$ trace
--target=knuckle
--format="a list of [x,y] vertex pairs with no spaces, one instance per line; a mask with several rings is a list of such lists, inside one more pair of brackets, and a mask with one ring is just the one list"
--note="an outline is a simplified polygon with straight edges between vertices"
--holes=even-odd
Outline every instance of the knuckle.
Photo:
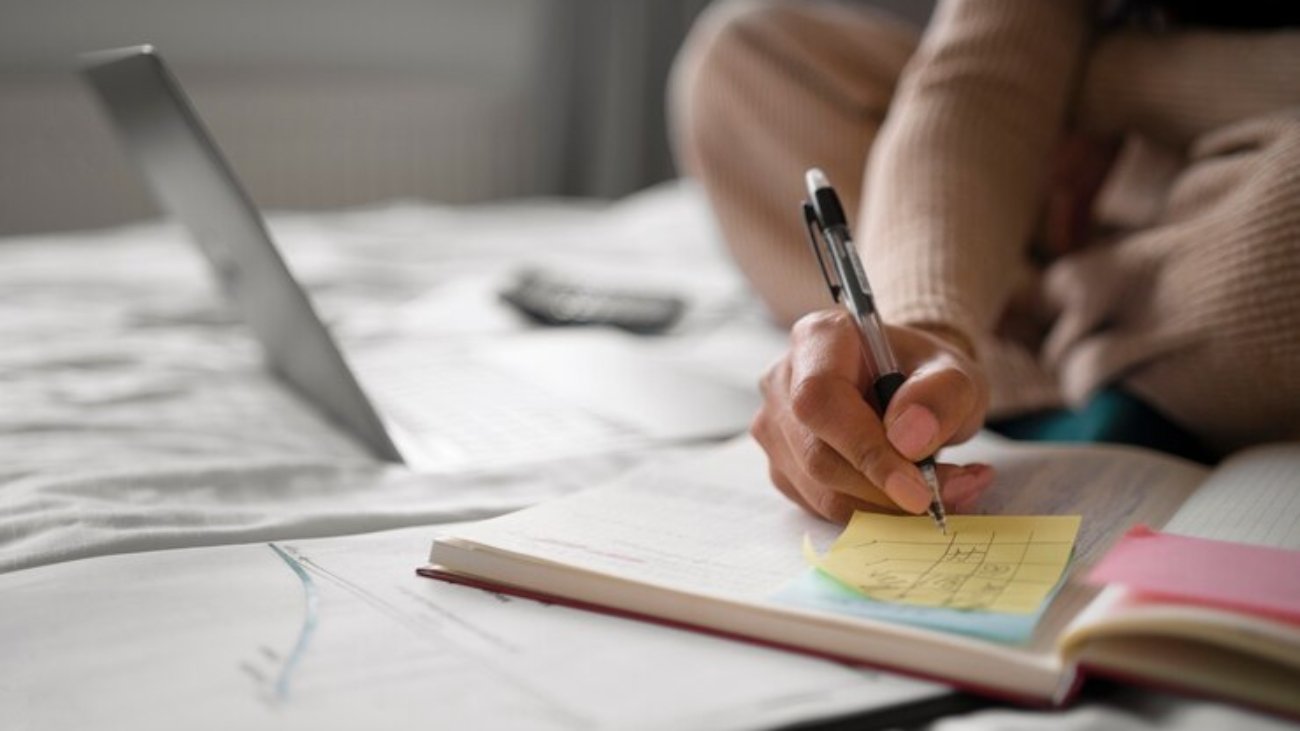
[[890,449],[882,442],[876,441],[864,441],[858,443],[852,456],[852,466],[876,485],[882,484],[881,478],[888,471],[891,455]]
[[991,397],[991,388],[986,374],[982,369],[976,368],[974,373],[969,376],[972,380],[975,393],[975,398],[974,409],[980,416],[981,420],[984,412],[986,412],[989,406]]
[[793,485],[782,471],[773,464],[769,464],[768,472],[770,481],[779,491],[788,496],[792,495],[794,491]]
[[805,449],[802,456],[805,470],[814,481],[824,484],[833,481],[837,475],[840,458],[832,448],[819,440],[811,440],[809,445]]
[[967,410],[979,408],[986,402],[988,390],[987,383],[982,373],[965,368],[955,369],[956,387],[963,394],[964,404]]
[[956,426],[955,422],[963,421],[965,416],[977,402],[977,388],[974,380],[964,369],[954,368],[946,368],[937,375],[936,389],[943,398],[930,409],[938,416],[943,431],[949,431]]
[[976,385],[974,380],[969,372],[965,368],[955,367],[944,369],[943,373],[946,375],[948,387],[955,391],[966,392],[974,392]]
[[797,456],[801,465],[806,465],[818,458],[816,453],[825,445],[815,438],[806,438],[800,443]]
[[906,387],[908,391],[900,392],[900,402],[916,403],[928,409],[939,420],[939,438],[945,440],[971,420],[972,415],[982,415],[987,406],[988,391],[981,374],[950,364],[914,375],[914,379]]
[[770,481],[774,488],[788,500],[803,509],[813,511],[808,499],[803,496],[795,485],[784,472],[770,464],[768,473]]
[[987,410],[990,396],[987,381],[982,373],[963,369],[956,372],[956,388],[959,395],[959,407],[953,415],[952,423],[944,429],[949,432],[955,432],[961,429],[964,425],[973,421],[983,422],[983,415]]
[[827,495],[818,495],[813,505],[814,509],[818,515],[828,520],[832,520],[835,514],[836,506],[833,496]]
[[760,392],[769,400],[779,396],[781,389],[781,384],[787,381],[790,368],[789,357],[782,357],[770,365],[759,378],[758,385]]
[[792,336],[796,341],[827,332],[831,332],[851,326],[848,314],[841,308],[816,311],[808,314],[798,320],[792,328]]
[[796,418],[805,423],[814,423],[830,407],[832,396],[832,388],[830,383],[826,378],[812,376],[800,380],[792,387],[790,399],[791,408]]
[[969,375],[955,356],[945,354],[924,365],[912,374],[908,384],[916,388],[921,386],[926,394],[937,393],[950,394],[972,388],[973,382]]
[[817,513],[826,519],[838,522],[843,522],[851,512],[851,505],[841,496],[831,491],[825,490],[817,492],[810,502]]
[[766,450],[770,452],[770,446],[772,442],[775,428],[768,408],[761,408],[755,415],[751,421],[749,427],[749,434]]

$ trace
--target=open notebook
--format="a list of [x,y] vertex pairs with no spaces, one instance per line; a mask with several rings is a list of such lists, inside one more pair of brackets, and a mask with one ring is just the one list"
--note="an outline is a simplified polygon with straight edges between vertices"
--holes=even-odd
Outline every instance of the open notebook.
[[[823,550],[841,529],[803,514],[769,487],[764,456],[746,439],[685,461],[651,467],[618,482],[489,521],[450,530],[436,539],[424,575],[529,595],[941,679],[978,692],[1040,704],[1063,704],[1091,672],[1237,699],[1255,705],[1300,715],[1300,627],[1202,608],[1134,606],[1119,589],[1094,587],[1082,579],[1120,535],[1139,522],[1190,535],[1300,549],[1300,445],[1283,445],[1243,453],[1212,471],[1182,460],[1130,448],[1021,445],[984,437],[947,453],[947,459],[989,461],[1000,470],[996,485],[982,499],[980,511],[1007,515],[1081,514],[1073,569],[1026,644],[1016,645],[874,619],[804,608],[779,600],[783,589],[806,569],[800,546],[806,533]],[[1266,636],[1278,652],[1256,653],[1258,636]]]

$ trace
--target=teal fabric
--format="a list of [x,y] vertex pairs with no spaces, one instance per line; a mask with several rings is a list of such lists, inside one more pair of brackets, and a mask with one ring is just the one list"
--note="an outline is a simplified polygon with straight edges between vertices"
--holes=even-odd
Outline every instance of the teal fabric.
[[1214,463],[1215,457],[1194,436],[1136,397],[1118,388],[1108,388],[1099,392],[1084,406],[1076,410],[1052,410],[993,421],[987,425],[991,430],[1013,439],[1029,441],[1096,442],[1124,444],[1154,449],[1207,464]]

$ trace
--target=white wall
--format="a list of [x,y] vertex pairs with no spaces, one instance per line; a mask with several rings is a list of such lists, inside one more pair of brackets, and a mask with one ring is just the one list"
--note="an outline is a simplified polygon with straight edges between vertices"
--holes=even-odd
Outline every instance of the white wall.
[[[97,226],[155,215],[154,208],[75,74],[75,55],[81,51],[150,42],[162,50],[259,205],[275,208],[320,208],[407,197],[460,202],[519,196],[568,194],[618,196],[673,173],[664,132],[663,83],[677,45],[705,0],[0,0],[0,234]],[[919,21],[929,12],[929,0],[867,0]]]
[[75,74],[74,55],[83,50],[150,42],[161,48],[257,201],[267,207],[323,207],[409,196],[458,201],[538,193],[552,187],[554,173],[543,139],[552,126],[539,87],[549,75],[545,42],[550,5],[544,0],[271,0],[0,0],[0,233],[93,226],[153,215],[152,207]]

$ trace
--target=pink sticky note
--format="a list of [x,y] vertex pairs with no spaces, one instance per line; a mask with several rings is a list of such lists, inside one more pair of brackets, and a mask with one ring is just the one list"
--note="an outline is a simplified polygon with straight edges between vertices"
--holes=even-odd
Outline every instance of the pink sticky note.
[[1089,582],[1096,584],[1119,584],[1143,593],[1190,604],[1220,607],[1291,622],[1300,622],[1300,552],[1160,533],[1138,525],[1129,531],[1110,551],[1088,577]]

